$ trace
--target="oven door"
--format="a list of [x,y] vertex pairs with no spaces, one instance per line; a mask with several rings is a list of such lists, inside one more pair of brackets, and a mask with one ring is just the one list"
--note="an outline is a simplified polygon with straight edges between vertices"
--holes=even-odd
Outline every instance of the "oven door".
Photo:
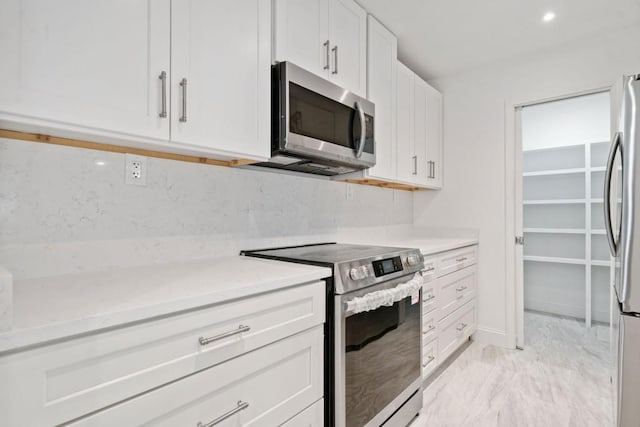
[[354,169],[361,169],[375,165],[374,122],[374,104],[334,84],[288,62],[277,63],[274,76],[277,80],[279,104],[277,114],[279,131],[275,142],[273,155],[286,154],[298,156],[314,160],[322,160],[350,167]]
[[360,427],[365,426],[379,426],[393,414],[421,385],[420,349],[421,335],[421,294],[419,289],[390,306],[381,306],[372,310],[354,314],[345,311],[346,303],[356,297],[363,296],[371,292],[394,288],[399,284],[409,281],[414,275],[410,275],[361,290],[336,296],[336,337],[335,392],[336,426]]

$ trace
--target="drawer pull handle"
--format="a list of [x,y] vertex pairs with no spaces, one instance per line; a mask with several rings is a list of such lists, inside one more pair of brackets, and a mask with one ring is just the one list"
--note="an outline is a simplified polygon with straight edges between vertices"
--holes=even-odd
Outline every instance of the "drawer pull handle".
[[465,256],[456,258],[457,263],[458,262],[462,262],[467,260],[467,257],[463,257]]
[[435,270],[435,267],[431,266],[429,267],[424,269],[420,272],[423,274],[431,272]]
[[250,331],[250,326],[239,325],[238,329],[220,334],[215,336],[206,338],[204,337],[200,337],[199,340],[200,345],[204,346],[218,340],[244,332]]
[[465,323],[461,323],[456,329],[457,331],[461,331],[465,329],[468,325]]
[[458,288],[456,288],[456,291],[460,292],[466,290],[467,288],[467,286],[462,286]]
[[218,424],[243,410],[247,409],[249,406],[248,402],[238,401],[237,403],[237,407],[231,410],[215,419],[208,423],[204,423],[200,422],[197,423],[197,427],[212,427]]
[[422,365],[424,366],[422,367],[427,367],[435,358],[435,356],[431,355],[429,356],[428,357],[428,361]]
[[425,334],[429,332],[434,330],[436,327],[433,325],[429,325],[429,326],[425,332],[424,332]]
[[425,298],[424,298],[423,302],[425,302],[425,303],[432,300],[436,298],[435,295],[430,295]]

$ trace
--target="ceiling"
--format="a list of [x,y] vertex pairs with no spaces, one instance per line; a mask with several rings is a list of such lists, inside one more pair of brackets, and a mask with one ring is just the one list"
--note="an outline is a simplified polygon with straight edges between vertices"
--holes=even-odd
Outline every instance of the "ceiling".
[[[629,26],[640,25],[640,0],[388,0],[358,0],[361,5],[377,18],[398,37],[398,58],[424,78],[433,79],[516,57],[567,43],[587,43],[589,39],[600,34]],[[542,22],[542,16],[548,11],[556,12],[556,18],[550,22]]]

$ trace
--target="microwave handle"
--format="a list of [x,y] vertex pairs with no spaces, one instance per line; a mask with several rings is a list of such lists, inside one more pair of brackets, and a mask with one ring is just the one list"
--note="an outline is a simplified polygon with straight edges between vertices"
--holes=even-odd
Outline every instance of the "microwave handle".
[[359,144],[356,154],[356,158],[361,158],[364,148],[366,136],[366,131],[365,114],[359,102],[355,102],[355,107],[358,112],[358,114],[361,126],[361,132]]

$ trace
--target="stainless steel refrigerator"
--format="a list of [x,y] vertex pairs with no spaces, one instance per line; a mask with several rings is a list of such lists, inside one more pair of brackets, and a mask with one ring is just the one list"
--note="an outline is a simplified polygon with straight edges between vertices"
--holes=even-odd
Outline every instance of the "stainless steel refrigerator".
[[605,174],[604,204],[605,214],[605,227],[613,259],[611,281],[613,286],[611,322],[612,374],[615,425],[623,427],[640,427],[640,109],[640,74],[623,77],[612,89],[611,95],[613,137]]

